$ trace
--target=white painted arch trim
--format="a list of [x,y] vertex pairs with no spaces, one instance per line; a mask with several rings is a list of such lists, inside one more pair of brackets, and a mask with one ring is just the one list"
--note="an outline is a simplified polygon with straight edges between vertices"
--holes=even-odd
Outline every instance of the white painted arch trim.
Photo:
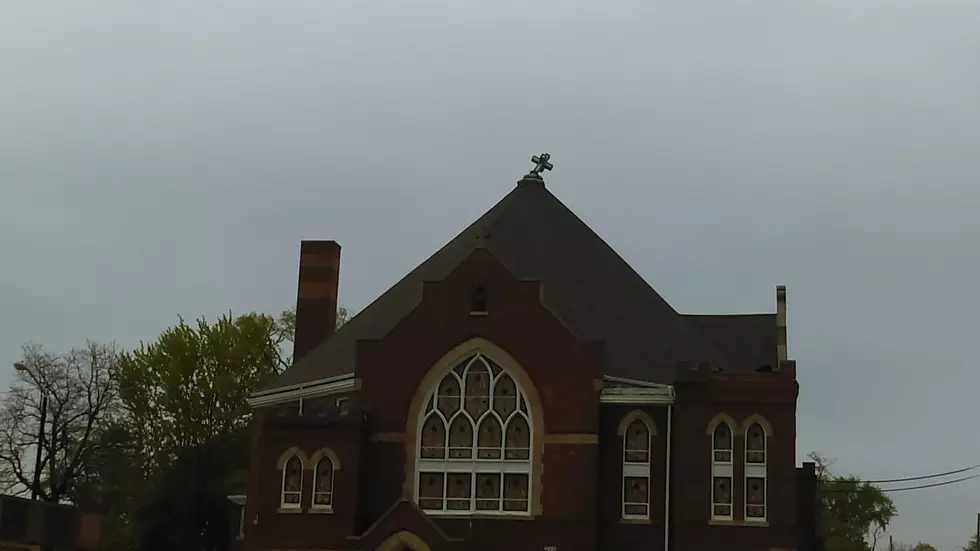
[[289,402],[301,399],[318,397],[349,392],[357,389],[358,385],[355,375],[351,373],[308,382],[300,385],[296,385],[259,392],[252,395],[248,400],[248,405],[253,408]]

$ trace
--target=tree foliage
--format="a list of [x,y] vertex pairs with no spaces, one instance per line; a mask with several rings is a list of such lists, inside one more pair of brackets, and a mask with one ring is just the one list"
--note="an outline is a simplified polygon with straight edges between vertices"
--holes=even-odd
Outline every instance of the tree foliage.
[[969,542],[961,551],[980,551],[980,542],[976,533],[971,538]]
[[927,543],[920,542],[916,544],[910,544],[898,543],[894,544],[892,551],[938,551],[935,547]]
[[140,551],[162,551],[176,549],[203,551],[222,551],[228,548],[230,529],[230,505],[226,496],[235,491],[228,469],[229,464],[237,464],[244,455],[247,438],[245,431],[235,431],[178,451],[174,461],[159,473],[153,482],[146,500],[136,512],[138,530],[135,539],[135,547]]
[[244,427],[248,420],[247,398],[287,366],[280,353],[282,333],[277,321],[267,315],[247,314],[238,317],[224,316],[212,324],[201,318],[194,326],[183,321],[162,333],[157,340],[120,357],[119,392],[131,433],[151,470],[169,464],[176,451],[207,443],[212,438]]
[[891,520],[897,515],[897,510],[891,499],[878,487],[851,476],[833,476],[829,469],[834,462],[815,452],[808,455],[815,462],[821,496],[821,518],[825,539],[825,547],[827,551],[870,551],[875,549],[879,539],[884,533]]
[[[115,346],[89,342],[84,348],[74,349],[64,354],[53,354],[36,345],[25,345],[20,363],[25,367],[16,371],[16,381],[0,402],[0,474],[5,492],[23,494],[34,490],[40,499],[53,502],[75,501],[76,483],[85,476],[93,455],[99,451],[101,443],[97,436],[101,428],[111,422],[115,413],[117,354]],[[34,488],[35,460],[39,452],[41,468],[38,485]]]

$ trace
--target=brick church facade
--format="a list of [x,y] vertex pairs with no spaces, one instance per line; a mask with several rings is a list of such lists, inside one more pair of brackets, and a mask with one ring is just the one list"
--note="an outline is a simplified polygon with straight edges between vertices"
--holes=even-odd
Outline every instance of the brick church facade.
[[247,496],[241,496],[241,547],[246,550],[456,551],[773,550],[802,550],[795,448],[797,384],[795,362],[786,355],[785,288],[777,287],[775,313],[736,315],[688,315],[678,313],[622,259],[547,189],[540,173],[547,157],[499,203],[334,333],[341,248],[333,241],[303,241],[300,258],[294,365],[250,400],[254,414]]

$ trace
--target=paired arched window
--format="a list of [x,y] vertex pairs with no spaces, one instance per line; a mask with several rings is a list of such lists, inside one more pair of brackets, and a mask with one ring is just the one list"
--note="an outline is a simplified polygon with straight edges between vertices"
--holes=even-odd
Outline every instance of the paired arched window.
[[328,455],[325,455],[318,460],[315,467],[313,499],[312,504],[313,508],[320,508],[327,509],[332,508],[333,502],[333,488],[335,467],[333,461]]
[[[767,442],[769,434],[766,421],[756,415],[744,423],[744,454],[741,458],[742,462],[744,482],[744,517],[746,521],[765,521],[767,517]],[[711,431],[712,449],[712,518],[716,520],[733,520],[733,493],[735,460],[734,451],[735,424],[723,415]]]
[[416,498],[420,507],[427,512],[451,513],[528,513],[530,500],[532,428],[532,419],[526,395],[512,376],[488,357],[477,353],[460,362],[444,376],[426,398],[419,425],[416,488]]
[[767,516],[766,506],[767,498],[767,432],[760,422],[754,422],[747,428],[745,435],[745,520],[764,521]]
[[300,508],[301,502],[303,479],[303,460],[297,455],[291,455],[285,462],[282,468],[282,482],[281,501],[280,506],[285,509]]
[[650,478],[652,425],[638,415],[630,415],[623,421],[629,421],[622,433],[623,439],[623,450],[622,519],[648,519],[650,514]]
[[309,509],[319,512],[331,512],[333,505],[335,472],[340,468],[338,456],[329,448],[322,448],[308,458],[300,449],[294,447],[285,451],[280,458],[277,465],[281,472],[281,490],[280,509],[300,509],[302,505],[304,488],[304,476],[306,470],[312,470],[312,502]]
[[715,426],[712,436],[712,518],[720,520],[731,520],[733,511],[732,502],[733,464],[733,427],[723,420]]

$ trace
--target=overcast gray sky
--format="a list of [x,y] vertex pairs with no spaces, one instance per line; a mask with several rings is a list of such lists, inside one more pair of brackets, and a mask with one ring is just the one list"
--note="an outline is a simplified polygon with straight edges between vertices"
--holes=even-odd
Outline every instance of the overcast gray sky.
[[[789,285],[790,354],[800,362],[798,457],[814,449],[838,458],[837,470],[873,479],[926,474],[980,463],[976,399],[980,378],[976,365],[980,208],[980,4],[972,0],[726,0],[564,1],[74,2],[7,1],[0,8],[0,361],[9,366],[27,340],[61,351],[90,338],[133,347],[183,317],[249,311],[278,312],[294,303],[299,240],[330,237],[342,243],[341,305],[360,309],[510,190],[536,152],[551,151],[556,168],[547,177],[549,188],[596,230],[678,309],[687,312],[773,311],[775,284]],[[896,537],[958,551],[973,530],[980,505],[980,479],[943,488],[894,494],[901,515],[893,525]]]

